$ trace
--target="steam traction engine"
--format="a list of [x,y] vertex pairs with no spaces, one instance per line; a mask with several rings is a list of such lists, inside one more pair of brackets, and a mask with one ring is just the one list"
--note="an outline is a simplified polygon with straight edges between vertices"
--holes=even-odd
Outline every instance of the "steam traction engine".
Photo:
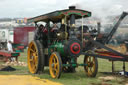
[[[61,10],[46,14],[36,17],[32,18],[27,21],[31,22],[35,22],[36,30],[34,40],[30,42],[28,49],[28,63],[29,71],[34,74],[44,70],[44,67],[49,65],[49,70],[52,77],[53,78],[59,78],[62,71],[67,72],[74,72],[76,67],[80,66],[84,66],[85,70],[86,71],[88,76],[93,77],[95,77],[97,72],[98,67],[97,58],[89,56],[85,56],[83,64],[79,64],[77,63],[77,59],[81,54],[83,51],[83,42],[81,41],[82,37],[78,37],[80,38],[78,39],[76,31],[77,29],[75,26],[75,20],[91,16],[91,12],[85,11],[86,10],[75,9],[75,7],[70,7],[69,9]],[[56,30],[52,31],[55,28],[50,27],[51,23],[51,22],[56,23],[61,23],[61,27]],[[46,23],[45,26],[39,26],[38,22],[39,22],[42,21]],[[81,33],[83,32],[81,31],[80,31]]]
[[[100,34],[95,35],[98,31],[93,30],[89,31],[87,26],[83,26],[83,23],[81,23],[80,27],[76,27],[75,22],[76,19],[81,19],[92,16],[91,15],[91,12],[79,9],[75,9],[75,7],[73,6],[68,9],[56,11],[46,14],[29,19],[28,18],[28,22],[34,22],[36,27],[36,29],[34,39],[35,40],[31,41],[28,47],[28,63],[29,71],[34,74],[38,73],[42,71],[43,71],[45,66],[49,66],[49,71],[52,78],[59,78],[61,74],[62,70],[64,72],[74,72],[76,67],[81,66],[83,66],[88,77],[95,77],[97,73],[98,68],[98,64],[97,57],[101,56],[102,58],[106,58],[106,56],[104,55],[98,55],[97,54],[94,49],[98,48],[96,47],[104,48],[108,50],[112,50],[112,52],[118,53],[111,49],[104,46],[104,42],[105,43],[111,39],[111,37],[114,33],[118,26],[117,24],[113,29],[115,30],[108,35],[106,39],[102,38],[96,37]],[[84,55],[84,59],[82,64],[78,64],[77,61],[77,57],[83,57],[79,55]],[[61,25],[62,26],[58,27],[55,25],[59,23],[61,23]],[[45,26],[38,23],[43,22],[43,25],[45,22]],[[54,23],[54,26],[50,26],[53,25],[50,23]],[[121,17],[121,19],[118,24],[119,24],[122,19]],[[106,41],[105,40],[107,39],[110,39]],[[122,17],[124,18],[126,15]]]

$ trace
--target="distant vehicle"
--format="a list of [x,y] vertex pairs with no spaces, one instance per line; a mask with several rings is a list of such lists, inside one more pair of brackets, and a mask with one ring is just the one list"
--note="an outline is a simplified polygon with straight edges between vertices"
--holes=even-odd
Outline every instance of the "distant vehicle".
[[14,49],[15,48],[19,46],[21,46],[21,45],[26,47],[33,38],[34,30],[35,32],[35,27],[31,26],[25,26],[23,27],[14,27],[16,28],[9,30],[11,29],[0,29],[0,49],[6,49],[6,45],[9,40],[12,41],[13,45]]

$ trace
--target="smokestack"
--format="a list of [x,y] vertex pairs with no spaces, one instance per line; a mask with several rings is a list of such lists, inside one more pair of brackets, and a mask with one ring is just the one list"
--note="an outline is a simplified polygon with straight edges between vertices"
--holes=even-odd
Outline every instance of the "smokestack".
[[75,15],[71,15],[70,20],[70,24],[72,27],[73,23],[75,26]]
[[[70,25],[73,26],[71,25],[75,24],[75,15],[71,15],[70,18]],[[74,6],[69,6],[69,10],[73,10],[77,7]]]
[[73,6],[69,6],[70,11],[71,10],[73,10],[77,7]]

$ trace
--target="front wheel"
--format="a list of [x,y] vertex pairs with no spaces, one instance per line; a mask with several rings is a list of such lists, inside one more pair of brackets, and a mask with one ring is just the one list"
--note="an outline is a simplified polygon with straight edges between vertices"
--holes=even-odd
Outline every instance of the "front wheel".
[[60,53],[54,52],[53,52],[50,57],[49,60],[49,68],[50,74],[52,78],[59,78],[61,74],[62,68],[62,63],[61,58],[59,54]]
[[86,66],[84,66],[85,71],[87,75],[87,76],[91,77],[95,77],[97,73],[98,69],[98,61],[96,57],[92,56],[85,56],[84,59],[84,64],[86,64]]

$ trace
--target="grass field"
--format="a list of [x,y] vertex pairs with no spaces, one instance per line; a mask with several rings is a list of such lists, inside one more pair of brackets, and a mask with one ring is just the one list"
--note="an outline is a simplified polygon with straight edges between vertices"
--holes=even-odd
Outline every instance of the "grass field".
[[[33,74],[29,73],[28,69],[27,67],[17,66],[12,66],[17,70],[15,71],[6,72],[4,71],[0,71],[0,75],[13,75],[11,74],[16,75],[31,75],[36,76],[42,79],[49,79],[49,80],[61,83],[65,85],[126,85],[124,84],[128,83],[128,78],[122,76],[111,74],[105,74],[105,72],[111,72],[111,62],[107,60],[102,59],[98,59],[98,65],[99,65],[98,69],[98,73],[96,77],[95,78],[91,78],[87,77],[84,71],[84,68],[83,67],[79,67],[77,68],[75,73],[62,73],[61,77],[59,78],[61,79],[52,79],[50,75],[49,76],[49,72],[48,67],[45,67],[45,71],[41,74]],[[21,56],[19,57],[19,61],[27,62],[27,52],[26,49],[24,53],[21,53]],[[122,70],[122,62],[115,62],[115,68],[117,71]],[[100,77],[105,77],[107,76],[112,76],[115,78],[112,80],[106,80],[108,81],[104,80],[98,78]],[[79,63],[82,63],[83,61],[83,56],[80,56],[78,60]],[[128,63],[126,63],[126,71],[128,71]]]

